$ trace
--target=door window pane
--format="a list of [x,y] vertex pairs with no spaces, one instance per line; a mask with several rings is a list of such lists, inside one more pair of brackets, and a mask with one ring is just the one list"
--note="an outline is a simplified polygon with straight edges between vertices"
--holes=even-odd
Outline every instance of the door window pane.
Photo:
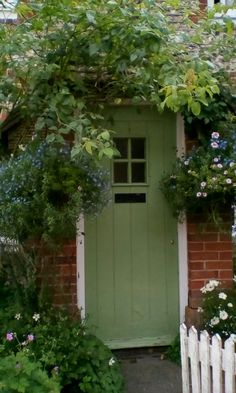
[[132,183],[144,183],[145,181],[146,176],[145,175],[145,163],[143,162],[141,163],[132,163],[132,167],[131,165],[132,171]]
[[114,138],[114,140],[116,147],[118,150],[120,154],[121,155],[116,158],[127,158],[128,156],[128,138]]
[[113,173],[114,178],[114,182],[117,183],[128,183],[128,163],[126,162],[114,162],[114,175]]
[[131,158],[134,159],[144,159],[145,157],[145,139],[143,138],[132,138],[131,141]]

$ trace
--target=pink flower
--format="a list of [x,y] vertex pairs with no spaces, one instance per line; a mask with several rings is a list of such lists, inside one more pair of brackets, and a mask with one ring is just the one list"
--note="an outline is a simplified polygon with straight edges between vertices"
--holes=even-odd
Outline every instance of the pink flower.
[[220,135],[218,132],[212,132],[211,137],[211,138],[216,139],[218,139]]
[[34,339],[34,335],[32,334],[28,334],[27,338],[29,342],[33,341]]
[[219,144],[216,142],[212,142],[211,145],[211,147],[215,149],[219,147]]
[[14,334],[12,332],[8,332],[6,335],[6,340],[10,342],[10,341],[14,340]]

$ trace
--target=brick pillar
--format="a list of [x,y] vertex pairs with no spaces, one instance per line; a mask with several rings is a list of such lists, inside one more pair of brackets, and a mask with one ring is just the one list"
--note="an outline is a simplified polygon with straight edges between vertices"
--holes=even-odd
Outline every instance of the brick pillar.
[[232,250],[231,227],[231,223],[225,224],[225,229],[227,226],[228,232],[221,231],[214,225],[204,224],[206,225],[201,225],[198,220],[190,219],[189,218],[187,227],[188,245],[188,285],[189,289],[188,298],[188,306],[186,309],[186,321],[187,325],[200,325],[199,314],[196,310],[201,303],[201,294],[200,289],[211,279],[216,279],[222,281],[225,288],[230,286],[232,282],[233,272],[233,259]]
[[77,311],[77,288],[76,243],[76,239],[71,241],[67,241],[65,245],[60,248],[53,253],[44,248],[42,251],[43,255],[40,259],[40,270],[39,274],[41,278],[41,289],[45,296],[49,296],[50,299],[55,306],[63,306],[72,312]]

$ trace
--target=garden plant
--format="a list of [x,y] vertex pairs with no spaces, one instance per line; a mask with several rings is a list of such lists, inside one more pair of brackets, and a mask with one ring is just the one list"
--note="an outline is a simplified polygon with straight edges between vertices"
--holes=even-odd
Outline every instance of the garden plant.
[[[23,310],[25,314],[18,312],[10,318],[9,313],[0,312],[2,322],[0,332],[2,337],[1,346],[0,370],[2,391],[7,392],[23,392],[28,393],[33,392],[56,393],[60,391],[70,393],[78,392],[97,393],[123,393],[123,381],[120,371],[119,362],[109,349],[97,338],[89,333],[84,323],[82,323],[76,315],[71,316],[61,310],[57,311],[53,309],[46,311],[36,312],[32,315],[28,314]],[[59,383],[62,389],[59,390]],[[28,387],[32,387],[31,392]]]
[[203,298],[202,302],[201,307],[198,308],[198,312],[200,313],[204,328],[212,335],[218,333],[221,337],[225,339],[230,336],[234,339],[236,338],[235,334],[236,330],[236,307],[235,303],[236,295],[236,276],[232,280],[232,285],[229,289],[224,289],[223,282],[215,279],[210,280],[201,290]]

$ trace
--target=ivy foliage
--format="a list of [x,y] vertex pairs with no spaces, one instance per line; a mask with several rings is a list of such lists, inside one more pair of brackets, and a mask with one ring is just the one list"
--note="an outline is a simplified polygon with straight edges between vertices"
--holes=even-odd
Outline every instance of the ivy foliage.
[[[141,1],[117,0],[54,0],[40,1],[36,0],[25,3],[20,1],[17,10],[21,18],[20,23],[14,26],[0,25],[1,56],[0,63],[0,107],[8,111],[13,108],[20,108],[22,118],[32,121],[37,134],[47,131],[49,141],[61,141],[65,136],[72,133],[75,137],[72,155],[80,155],[82,150],[96,157],[113,157],[113,147],[109,131],[105,131],[101,124],[102,103],[107,102],[120,104],[124,98],[130,98],[136,102],[143,101],[150,101],[161,110],[167,107],[176,112],[186,110],[195,116],[199,116],[203,107],[207,107],[215,95],[219,95],[221,82],[217,78],[217,73],[221,66],[216,67],[213,61],[227,45],[227,57],[235,51],[235,47],[229,22],[217,25],[211,18],[196,24],[191,20],[199,16],[199,9],[189,11],[181,6],[181,23],[173,23],[171,15],[181,4],[177,1],[166,1],[159,3],[152,0]],[[209,46],[203,45],[206,40],[206,32]]]

